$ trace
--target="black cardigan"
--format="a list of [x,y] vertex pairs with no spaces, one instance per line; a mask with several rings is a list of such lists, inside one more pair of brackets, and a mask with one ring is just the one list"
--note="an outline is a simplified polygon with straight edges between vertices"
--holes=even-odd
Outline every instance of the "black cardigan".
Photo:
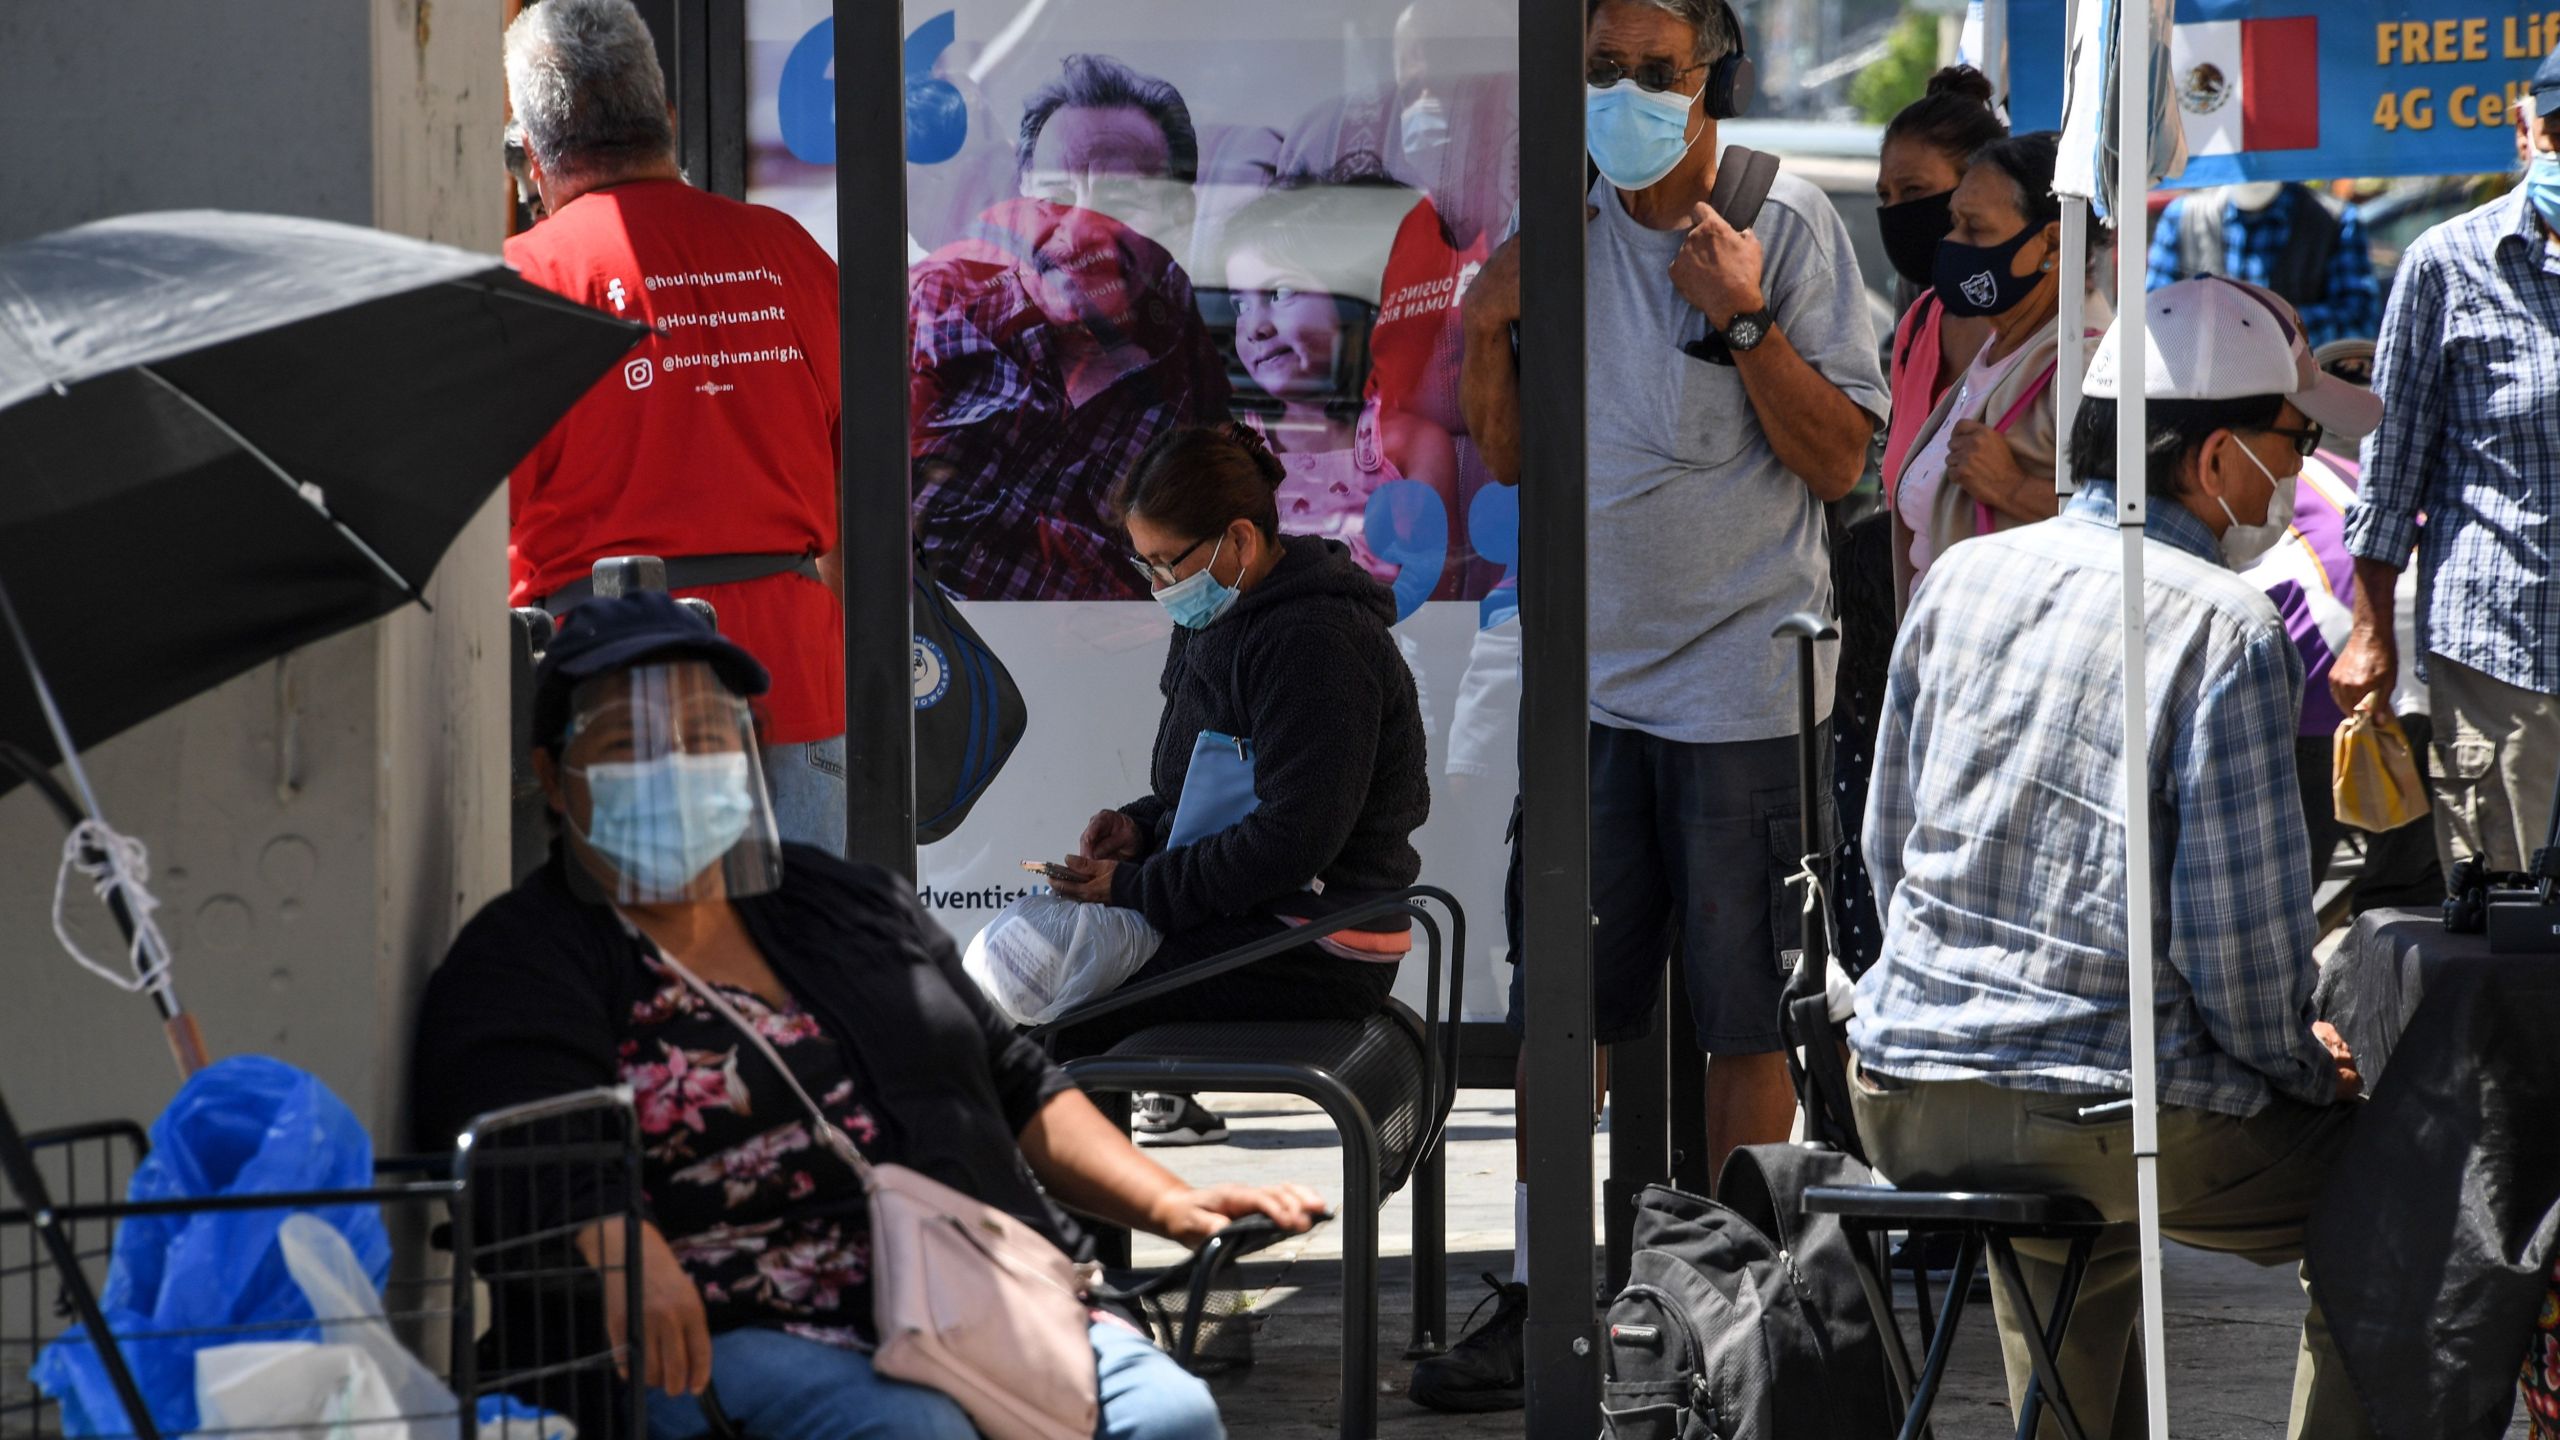
[[[1420,859],[1409,838],[1427,819],[1430,804],[1425,739],[1413,676],[1391,633],[1395,599],[1337,543],[1313,537],[1283,537],[1280,562],[1222,618],[1199,630],[1175,629],[1161,680],[1164,707],[1153,751],[1150,795],[1121,808],[1140,825],[1146,856],[1115,870],[1111,903],[1140,911],[1168,935],[1217,919],[1271,909],[1318,915],[1376,893],[1404,889],[1420,876]],[[1257,810],[1240,824],[1179,849],[1165,849],[1198,735],[1205,730],[1252,740]],[[1321,895],[1301,890],[1311,878],[1325,882]]]
[[[875,867],[850,865],[818,850],[791,844],[779,890],[734,902],[752,940],[795,998],[841,1048],[862,1096],[883,1129],[868,1158],[903,1164],[1021,1218],[1076,1256],[1086,1245],[1074,1222],[1045,1198],[1015,1139],[1039,1110],[1073,1083],[993,1009],[961,969],[955,948],[901,880]],[[652,986],[638,946],[608,907],[574,897],[554,859],[467,924],[431,979],[421,1012],[411,1084],[415,1139],[430,1152],[446,1150],[474,1115],[619,1081],[617,1053],[634,1008]]]

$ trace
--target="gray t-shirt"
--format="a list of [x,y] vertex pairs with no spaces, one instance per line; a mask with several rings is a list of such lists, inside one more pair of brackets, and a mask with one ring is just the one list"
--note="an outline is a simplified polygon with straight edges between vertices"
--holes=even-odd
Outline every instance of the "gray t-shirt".
[[[1822,506],[1769,448],[1737,369],[1687,355],[1680,347],[1705,337],[1707,321],[1674,288],[1668,272],[1687,232],[1647,230],[1627,214],[1614,188],[1602,179],[1589,194],[1599,213],[1588,225],[1587,336],[1591,716],[1595,722],[1691,744],[1760,740],[1793,734],[1797,725],[1796,646],[1770,638],[1789,613],[1833,609]],[[1884,416],[1889,404],[1849,232],[1818,188],[1782,172],[1754,226],[1764,250],[1763,285],[1780,330],[1807,362],[1870,416]],[[1830,714],[1837,646],[1818,646],[1817,716]]]

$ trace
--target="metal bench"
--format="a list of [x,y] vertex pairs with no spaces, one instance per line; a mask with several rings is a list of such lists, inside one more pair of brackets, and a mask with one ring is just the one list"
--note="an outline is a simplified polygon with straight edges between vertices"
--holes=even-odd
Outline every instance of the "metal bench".
[[[1422,930],[1429,967],[1424,1016],[1391,999],[1381,1012],[1357,1021],[1188,1021],[1155,1026],[1128,1037],[1103,1054],[1066,1063],[1067,1073],[1090,1092],[1213,1091],[1295,1095],[1321,1106],[1340,1134],[1343,1152],[1343,1351],[1339,1424],[1342,1436],[1363,1440],[1376,1430],[1375,1368],[1379,1306],[1377,1213],[1384,1201],[1411,1180],[1414,1190],[1413,1322],[1407,1358],[1438,1353],[1445,1331],[1445,1245],[1443,1132],[1454,1095],[1458,1061],[1456,1019],[1462,1009],[1465,924],[1462,909],[1445,891],[1418,886],[1128,988],[1042,1027],[1041,1034],[1101,1017],[1171,991],[1192,986],[1342,930],[1402,915]],[[1440,926],[1424,901],[1447,911],[1446,944]],[[1440,1007],[1444,971],[1448,978],[1448,1008]]]

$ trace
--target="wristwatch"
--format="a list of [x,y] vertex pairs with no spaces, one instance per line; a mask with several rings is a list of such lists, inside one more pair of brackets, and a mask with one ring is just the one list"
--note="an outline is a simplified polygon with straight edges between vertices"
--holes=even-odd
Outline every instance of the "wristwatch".
[[1771,310],[1764,308],[1758,311],[1735,316],[1720,332],[1729,349],[1737,353],[1750,351],[1762,343],[1775,326],[1775,317]]

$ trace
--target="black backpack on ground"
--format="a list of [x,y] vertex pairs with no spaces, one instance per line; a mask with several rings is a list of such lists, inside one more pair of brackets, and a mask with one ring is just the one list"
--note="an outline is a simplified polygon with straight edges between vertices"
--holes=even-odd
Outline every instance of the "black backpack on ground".
[[1836,1151],[1796,1145],[1764,1145],[1734,1151],[1720,1179],[1724,1204],[1656,1185],[1639,1198],[1629,1283],[1609,1308],[1602,1430],[1607,1440],[1853,1440],[1893,1435],[1898,1422],[1891,1380],[1850,1240],[1834,1216],[1803,1214],[1800,1196],[1811,1186],[1870,1184],[1866,1166]]

